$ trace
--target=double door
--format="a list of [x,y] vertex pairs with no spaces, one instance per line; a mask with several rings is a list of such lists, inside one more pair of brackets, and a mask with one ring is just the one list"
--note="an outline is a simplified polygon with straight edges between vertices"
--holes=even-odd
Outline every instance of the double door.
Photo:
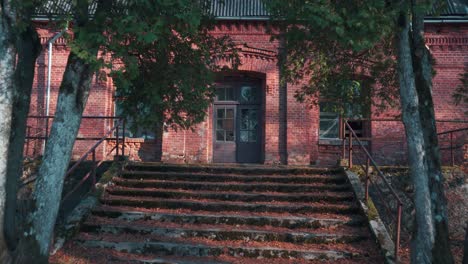
[[213,162],[218,163],[257,163],[261,162],[261,148],[262,144],[261,117],[262,109],[258,99],[254,98],[248,99],[244,98],[247,92],[258,88],[251,85],[238,86],[239,92],[239,100],[230,102],[222,101],[216,101],[213,110],[214,127],[213,150]]

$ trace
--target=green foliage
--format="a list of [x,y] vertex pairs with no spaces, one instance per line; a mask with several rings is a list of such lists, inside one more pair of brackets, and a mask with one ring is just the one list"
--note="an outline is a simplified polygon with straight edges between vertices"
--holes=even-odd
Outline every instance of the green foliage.
[[217,38],[209,34],[212,18],[208,16],[206,12],[209,1],[177,0],[179,1],[157,0],[139,1],[128,1],[121,14],[117,14],[110,19],[106,32],[106,36],[109,40],[106,46],[105,51],[112,55],[112,76],[117,89],[117,94],[122,100],[121,104],[124,111],[132,121],[140,127],[149,128],[160,125],[164,122],[175,127],[188,128],[201,121],[205,118],[206,110],[214,96],[214,89],[212,85],[215,73],[221,69],[216,65],[216,61],[224,56],[228,59],[232,59],[235,65],[238,61],[233,43],[226,37]]
[[[393,105],[397,93],[396,67],[392,37],[394,21],[393,7],[388,6],[388,1],[381,0],[373,1],[335,1],[321,0],[317,1],[299,0],[293,1],[272,0],[264,2],[272,13],[275,25],[279,25],[280,33],[275,37],[282,41],[286,54],[284,61],[283,74],[284,82],[301,85],[301,89],[296,94],[296,98],[300,101],[306,101],[310,104],[316,104],[318,96],[342,102],[340,112],[346,112],[345,105],[354,104],[357,99],[361,103],[373,103],[378,109],[382,110],[389,105]],[[352,92],[357,83],[365,92],[358,98]]]
[[[464,72],[466,73],[460,74],[460,79],[461,83],[456,89],[454,94],[453,95],[454,100],[457,105],[461,105],[464,106],[461,108],[466,109],[468,109],[468,72]],[[468,115],[468,110],[465,110],[465,114]]]

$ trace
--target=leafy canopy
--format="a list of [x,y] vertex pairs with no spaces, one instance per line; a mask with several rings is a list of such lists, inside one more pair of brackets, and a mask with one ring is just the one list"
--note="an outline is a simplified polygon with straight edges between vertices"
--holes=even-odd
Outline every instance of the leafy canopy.
[[[394,21],[393,8],[388,6],[386,0],[364,1],[355,0],[343,1],[317,0],[296,0],[292,1],[274,0],[263,1],[273,15],[274,23],[278,25],[280,33],[275,36],[283,43],[285,52],[283,70],[283,81],[301,86],[296,93],[296,98],[300,101],[307,101],[312,104],[316,104],[318,96],[340,102],[334,111],[347,112],[345,105],[357,103],[372,103],[379,109],[384,109],[388,104],[392,105],[397,93],[397,84],[392,36]],[[381,84],[382,88],[374,88],[376,83]]]
[[188,128],[193,125],[200,122],[205,118],[206,110],[215,94],[212,85],[215,73],[221,69],[216,65],[216,61],[223,56],[233,60],[236,65],[237,57],[234,48],[234,44],[226,37],[215,37],[209,34],[209,30],[212,24],[212,19],[207,12],[210,1],[176,0],[134,0],[127,2],[121,13],[111,19],[105,35],[109,40],[105,50],[112,55],[112,76],[116,86],[118,96],[122,99],[121,104],[125,113],[137,124],[142,127],[150,128],[165,122],[176,127]]

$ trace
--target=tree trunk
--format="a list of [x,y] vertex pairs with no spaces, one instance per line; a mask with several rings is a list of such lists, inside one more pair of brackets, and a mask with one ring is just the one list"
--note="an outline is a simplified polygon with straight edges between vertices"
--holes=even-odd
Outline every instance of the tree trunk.
[[416,213],[415,220],[415,228],[411,245],[411,263],[426,264],[432,263],[431,253],[434,240],[434,230],[432,220],[432,216],[431,201],[428,184],[428,169],[425,160],[425,149],[422,128],[418,109],[419,105],[415,84],[415,78],[413,69],[411,48],[409,19],[407,13],[400,13],[399,23],[400,23],[397,34],[398,60],[398,70],[400,85],[400,97],[409,155],[408,154],[411,175],[414,186],[414,200]]
[[413,65],[415,73],[416,86],[419,102],[419,111],[422,129],[424,137],[426,157],[425,161],[428,169],[429,187],[432,200],[432,214],[435,234],[432,252],[432,259],[434,263],[445,263],[450,264],[454,262],[452,254],[450,249],[448,227],[447,203],[444,191],[444,177],[442,173],[440,154],[432,95],[432,67],[429,52],[425,45],[424,32],[424,17],[425,13],[419,12],[414,12],[412,22],[412,32],[414,56],[413,57]]
[[10,251],[13,251],[16,246],[19,232],[22,233],[21,226],[21,221],[17,222],[18,217],[17,213],[17,197],[18,185],[22,172],[24,143],[26,134],[27,116],[29,112],[31,93],[34,76],[36,59],[40,53],[41,47],[39,37],[35,29],[31,26],[21,33],[17,41],[18,59],[16,71],[16,82],[17,92],[14,99],[12,122],[12,128],[10,136],[10,143],[8,156],[7,185],[8,191],[6,201],[5,224],[4,229]]
[[[12,19],[15,17],[11,8],[11,2],[7,0],[1,0],[0,3],[0,86],[0,170],[0,226],[4,227],[5,206],[7,191],[6,185],[7,171],[7,161],[9,144],[9,140],[11,128],[11,117],[13,105],[14,89],[14,74],[16,54],[13,38]],[[0,263],[9,263],[10,258],[5,236],[3,232],[0,232]]]
[[29,251],[29,255],[17,254],[16,263],[47,263],[48,259],[50,244],[52,239],[55,222],[60,204],[62,191],[63,187],[64,177],[70,161],[74,143],[76,138],[81,121],[82,114],[89,94],[89,90],[92,78],[94,72],[89,64],[72,52],[69,56],[67,65],[62,83],[60,87],[59,95],[54,119],[48,141],[46,145],[44,156],[38,175],[33,196],[35,207],[28,217],[28,222],[30,225],[27,230],[30,230],[27,236],[20,241],[18,248],[19,253]]

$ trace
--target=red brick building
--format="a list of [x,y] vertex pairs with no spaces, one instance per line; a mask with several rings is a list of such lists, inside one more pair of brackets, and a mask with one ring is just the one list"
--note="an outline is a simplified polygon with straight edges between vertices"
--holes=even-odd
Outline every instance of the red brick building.
[[[166,128],[161,137],[140,133],[132,135],[126,139],[126,155],[135,160],[187,163],[242,163],[335,165],[341,153],[341,142],[338,138],[339,118],[337,114],[320,111],[320,106],[309,107],[296,101],[293,94],[298,87],[291,85],[280,86],[280,72],[277,57],[280,46],[278,42],[270,41],[270,35],[266,31],[268,15],[259,0],[227,0],[225,5],[213,5],[213,11],[217,16],[217,23],[212,35],[229,35],[239,44],[241,63],[238,73],[220,75],[216,83],[218,89],[216,101],[210,106],[206,120],[195,127],[194,132]],[[433,97],[435,102],[437,120],[467,120],[463,106],[456,106],[451,95],[460,83],[460,75],[468,70],[468,4],[461,0],[451,0],[441,16],[426,18],[426,37],[427,45],[436,60]],[[399,109],[390,109],[381,116],[372,114],[371,118],[381,119],[358,124],[373,141],[368,146],[381,163],[401,163],[405,161],[404,132],[402,123],[397,121],[382,121],[382,119],[394,119],[399,117]],[[46,115],[49,56],[46,45],[56,33],[47,29],[47,20],[38,17],[37,25],[45,50],[38,59],[30,115]],[[84,116],[111,116],[116,115],[113,80],[102,81],[96,78],[93,84]],[[57,94],[69,51],[62,37],[53,43],[51,62],[50,108],[49,113],[54,113]],[[113,126],[113,122],[109,120],[84,119],[79,136],[101,136]],[[468,126],[462,122],[439,122],[437,128],[441,131]],[[90,146],[90,142],[76,144],[76,157]],[[464,144],[466,134],[457,135],[457,144]],[[110,150],[112,143],[101,148],[103,157]],[[30,123],[37,127],[43,126],[44,122],[31,119]],[[456,159],[463,160],[463,152],[459,148]]]

